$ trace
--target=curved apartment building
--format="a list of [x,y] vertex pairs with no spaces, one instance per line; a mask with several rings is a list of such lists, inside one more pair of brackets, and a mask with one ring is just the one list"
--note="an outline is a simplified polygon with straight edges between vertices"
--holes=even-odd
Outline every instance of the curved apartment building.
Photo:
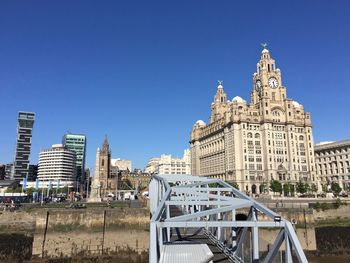
[[69,187],[74,187],[76,179],[76,155],[74,151],[69,150],[61,144],[54,144],[51,149],[44,150],[40,152],[39,157],[38,180],[44,184],[49,185],[50,181],[56,186],[58,182],[61,188],[67,185]]

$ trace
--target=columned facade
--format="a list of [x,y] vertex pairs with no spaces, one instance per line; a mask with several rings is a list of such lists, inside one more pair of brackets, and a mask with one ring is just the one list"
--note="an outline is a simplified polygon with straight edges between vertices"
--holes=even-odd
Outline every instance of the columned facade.
[[345,140],[343,141],[332,142],[326,143],[322,143],[315,145],[315,150],[316,166],[317,172],[320,178],[321,184],[328,187],[334,182],[338,183],[342,189],[346,191],[350,184],[350,140]]

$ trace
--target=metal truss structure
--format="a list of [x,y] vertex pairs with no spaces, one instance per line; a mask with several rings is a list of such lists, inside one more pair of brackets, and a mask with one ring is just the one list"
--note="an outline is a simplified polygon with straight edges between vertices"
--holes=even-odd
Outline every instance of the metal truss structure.
[[[165,247],[172,244],[176,232],[179,236],[179,229],[201,229],[206,238],[212,241],[231,262],[273,262],[277,254],[284,255],[280,257],[285,263],[298,262],[308,262],[296,234],[292,224],[277,214],[233,187],[225,181],[203,177],[187,175],[160,175],[152,177],[149,188],[151,218],[150,225],[150,238],[149,263],[159,263]],[[264,252],[259,250],[259,229],[274,229],[279,231],[269,250]],[[173,216],[170,211],[175,208],[180,211],[180,215]],[[247,216],[242,220],[238,215]],[[262,216],[265,220],[259,220]]]

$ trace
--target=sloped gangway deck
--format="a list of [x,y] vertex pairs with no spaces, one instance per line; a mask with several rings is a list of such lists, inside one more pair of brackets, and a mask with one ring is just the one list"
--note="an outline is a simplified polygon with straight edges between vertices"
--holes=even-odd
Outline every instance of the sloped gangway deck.
[[[151,218],[150,227],[150,238],[149,263],[155,263],[190,262],[194,263],[198,262],[262,262],[266,263],[278,261],[287,263],[296,262],[308,262],[291,223],[222,180],[188,175],[158,175],[152,177],[149,188]],[[278,230],[275,240],[271,244],[267,251],[261,251],[259,245],[260,236],[259,229],[269,229]]]

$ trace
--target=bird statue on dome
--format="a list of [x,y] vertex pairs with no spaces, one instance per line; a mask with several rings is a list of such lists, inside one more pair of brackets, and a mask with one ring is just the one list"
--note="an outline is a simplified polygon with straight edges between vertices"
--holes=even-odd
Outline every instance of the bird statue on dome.
[[266,49],[268,45],[267,43],[261,43],[261,46],[264,48],[262,49]]

